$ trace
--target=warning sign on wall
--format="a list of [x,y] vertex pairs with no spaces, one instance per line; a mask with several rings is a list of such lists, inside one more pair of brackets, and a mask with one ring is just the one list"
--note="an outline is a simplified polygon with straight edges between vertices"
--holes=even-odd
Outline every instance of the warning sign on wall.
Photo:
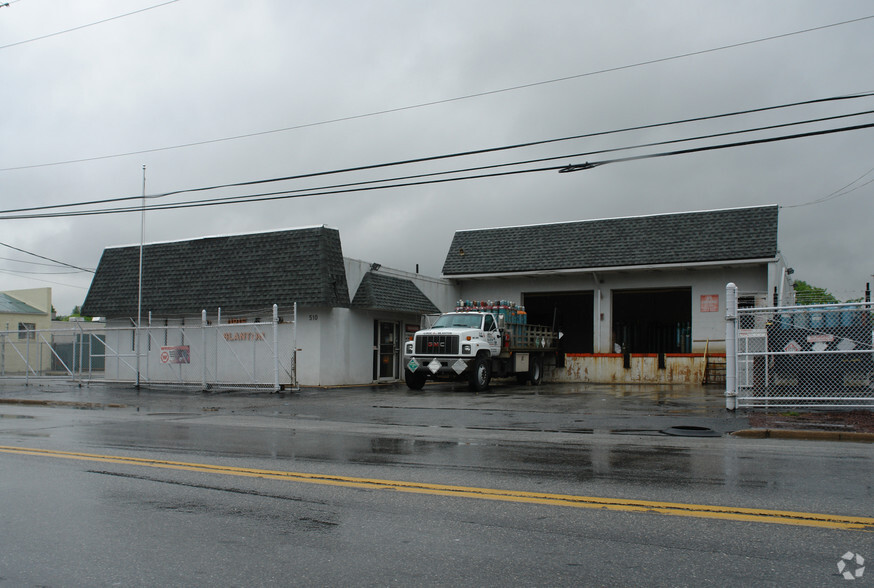
[[172,346],[170,347],[161,347],[161,362],[167,364],[190,364],[190,346]]
[[719,295],[714,294],[712,295],[701,295],[700,300],[700,312],[719,312]]

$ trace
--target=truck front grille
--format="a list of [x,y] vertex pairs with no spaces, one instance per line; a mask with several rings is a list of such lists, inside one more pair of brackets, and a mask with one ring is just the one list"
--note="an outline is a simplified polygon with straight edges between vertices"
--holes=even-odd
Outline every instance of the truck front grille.
[[457,355],[459,351],[459,337],[456,335],[423,335],[416,338],[415,353],[422,355]]

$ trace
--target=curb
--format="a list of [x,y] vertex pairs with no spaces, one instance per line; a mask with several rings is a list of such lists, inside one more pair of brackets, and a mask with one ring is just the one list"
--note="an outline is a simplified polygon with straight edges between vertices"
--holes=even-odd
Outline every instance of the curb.
[[759,439],[769,438],[776,439],[786,439],[820,441],[837,441],[860,442],[874,443],[874,433],[865,433],[830,431],[783,429],[747,429],[733,432],[732,435],[737,437]]
[[0,405],[14,405],[37,406],[61,406],[79,408],[126,408],[125,404],[65,401],[46,399],[48,400],[22,399],[0,399]]

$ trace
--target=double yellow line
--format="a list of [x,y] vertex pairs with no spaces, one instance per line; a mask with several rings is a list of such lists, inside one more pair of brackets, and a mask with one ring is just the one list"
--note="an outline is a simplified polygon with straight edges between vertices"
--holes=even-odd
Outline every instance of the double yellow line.
[[817,527],[850,530],[874,530],[874,518],[748,508],[569,495],[399,481],[236,467],[74,452],[67,452],[33,448],[0,446],[0,452],[41,457],[46,457],[218,474],[377,490],[389,490],[412,493],[583,508],[594,508],[630,512],[649,512],[667,515]]

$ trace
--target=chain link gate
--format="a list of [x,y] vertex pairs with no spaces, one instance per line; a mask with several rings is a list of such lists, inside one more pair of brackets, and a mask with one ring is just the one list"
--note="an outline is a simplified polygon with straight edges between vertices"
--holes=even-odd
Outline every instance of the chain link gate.
[[202,389],[253,388],[279,390],[284,388],[297,389],[296,350],[297,307],[295,303],[291,321],[280,321],[275,304],[271,322],[209,322],[204,310],[200,322],[157,325],[151,319],[148,326],[106,327],[83,329],[81,325],[71,325],[66,328],[22,331],[0,331],[0,379],[23,379],[26,385],[33,379],[72,379],[78,382],[115,382],[142,385],[176,385],[198,387]]
[[729,283],[726,298],[726,392],[727,408],[874,408],[874,325],[871,302],[760,308],[737,308],[737,287]]

